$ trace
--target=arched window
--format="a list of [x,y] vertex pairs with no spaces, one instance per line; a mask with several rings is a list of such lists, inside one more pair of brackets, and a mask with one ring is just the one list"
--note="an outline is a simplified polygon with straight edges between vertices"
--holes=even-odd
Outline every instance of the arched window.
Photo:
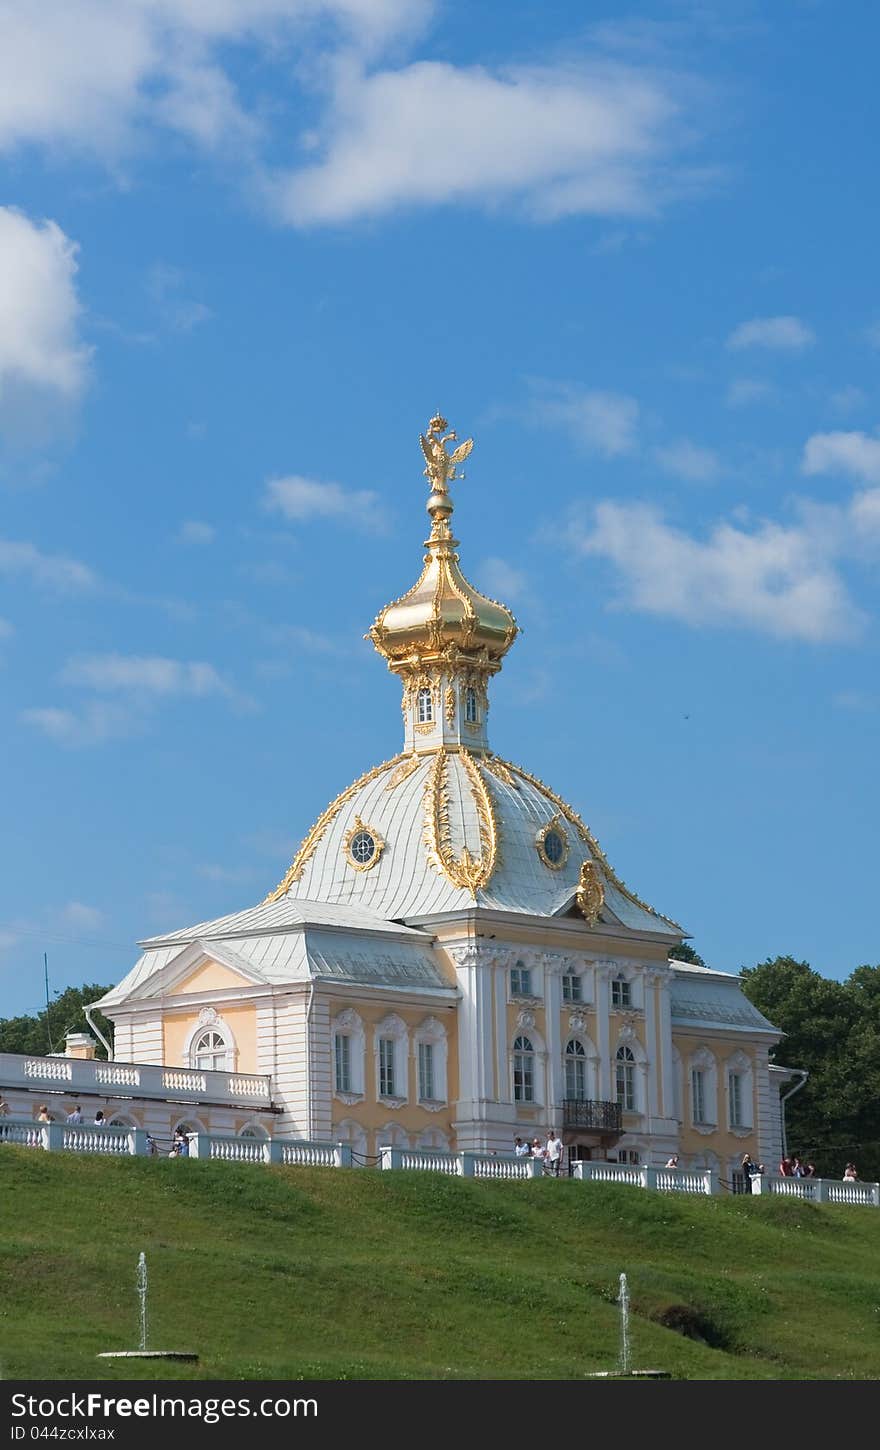
[[516,1038],[513,1045],[513,1071],[514,1101],[518,1103],[533,1103],[535,1099],[535,1089],[534,1072],[535,1058],[533,1044],[529,1038],[521,1035]]
[[245,1139],[265,1141],[270,1137],[265,1127],[257,1123],[247,1123],[240,1131],[238,1136]]
[[433,722],[434,718],[434,709],[433,692],[430,687],[423,687],[419,689],[417,698],[418,712],[418,723],[424,724]]
[[191,1046],[191,1064],[194,1068],[204,1071],[224,1071],[228,1069],[229,1048],[222,1034],[213,1027],[200,1033]]
[[623,1044],[616,1052],[616,1097],[623,1110],[629,1112],[636,1112],[635,1059],[632,1049]]
[[466,688],[465,703],[465,721],[469,724],[478,724],[478,705],[476,692],[473,687]]
[[586,1054],[583,1045],[575,1039],[571,1039],[567,1044],[565,1050],[565,1098],[584,1102],[587,1098],[586,1083]]

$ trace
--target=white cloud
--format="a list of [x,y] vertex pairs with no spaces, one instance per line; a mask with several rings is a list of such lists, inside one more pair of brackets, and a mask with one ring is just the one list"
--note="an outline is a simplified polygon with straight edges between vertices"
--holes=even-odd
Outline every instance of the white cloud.
[[129,692],[139,695],[204,697],[211,695],[234,696],[236,692],[220,675],[213,665],[203,662],[186,662],[160,657],[132,656],[111,653],[76,657],[69,661],[62,672],[62,682],[92,689],[102,693]]
[[831,408],[839,414],[848,414],[864,408],[868,401],[867,396],[862,389],[854,385],[847,385],[832,393],[829,400]]
[[491,557],[483,561],[476,575],[479,581],[478,587],[493,597],[503,602],[522,598],[527,588],[527,577],[524,572],[515,568],[502,558]]
[[650,213],[683,183],[668,172],[666,158],[675,146],[679,107],[670,83],[652,72],[618,64],[517,68],[494,74],[483,67],[460,68],[443,62],[419,62],[397,70],[365,74],[355,65],[339,64],[335,94],[321,144],[324,155],[319,162],[275,179],[274,198],[281,217],[295,224],[338,223],[403,207],[466,203],[489,211],[508,203],[543,221],[574,214],[625,215]]
[[214,542],[216,535],[216,529],[212,525],[202,521],[190,520],[183,523],[180,528],[177,536],[178,542],[189,545],[206,546]]
[[654,449],[654,455],[663,470],[674,476],[695,482],[711,482],[721,474],[721,462],[714,451],[696,444],[687,438],[683,438],[672,444]]
[[348,490],[333,482],[324,483],[298,475],[290,475],[267,482],[263,503],[268,510],[280,513],[290,521],[305,521],[316,518],[336,518],[360,528],[375,531],[385,528],[385,520],[377,493],[366,490]]
[[98,584],[98,578],[88,566],[74,559],[61,555],[44,554],[29,542],[7,540],[0,538],[0,574],[21,575],[29,578],[35,585],[64,592],[85,592],[95,589]]
[[634,398],[608,391],[578,389],[568,385],[546,386],[546,395],[534,399],[530,407],[531,417],[543,423],[564,428],[578,445],[589,451],[613,457],[633,452],[637,446],[638,403]]
[[81,308],[75,286],[77,247],[53,221],[35,222],[14,208],[0,206],[0,430],[17,432],[22,430],[22,412],[35,414],[35,422],[41,421],[46,409],[76,403],[87,382],[91,351],[78,336]]
[[569,536],[580,553],[608,558],[620,572],[622,606],[674,618],[695,626],[729,624],[748,627],[780,638],[793,638],[815,643],[849,638],[858,630],[862,619],[827,553],[822,534],[806,525],[787,527],[765,521],[750,530],[724,521],[717,523],[704,541],[668,524],[656,510],[646,505],[605,502],[597,505],[593,526],[573,525]]
[[773,397],[776,391],[772,384],[765,381],[751,378],[741,378],[730,381],[725,398],[726,405],[731,408],[739,408],[766,401]]
[[3,0],[3,44],[0,50],[0,151],[35,142],[59,150],[79,150],[111,160],[132,147],[146,124],[172,129],[198,145],[214,149],[253,145],[259,134],[260,123],[247,112],[224,68],[228,46],[254,46],[270,57],[287,58],[287,43],[329,23],[336,38],[366,54],[413,30],[430,12],[429,0],[113,0],[38,0]]
[[103,926],[105,919],[103,913],[98,909],[76,901],[71,901],[61,911],[62,922],[74,928],[93,930]]
[[805,446],[801,470],[808,475],[827,473],[846,473],[869,483],[880,483],[880,438],[856,431],[849,432],[838,431],[811,435]]
[[175,332],[187,333],[213,317],[213,312],[206,304],[185,296],[185,276],[180,270],[158,262],[150,270],[147,280],[147,289],[158,308],[163,325]]
[[815,343],[815,335],[811,328],[794,315],[753,319],[739,325],[728,337],[726,345],[730,350],[740,350],[751,347],[759,347],[787,351],[799,351]]
[[143,722],[130,709],[115,702],[93,701],[80,710],[52,706],[27,709],[20,713],[20,720],[56,743],[71,747],[81,747],[101,744],[108,740],[122,738],[139,733]]

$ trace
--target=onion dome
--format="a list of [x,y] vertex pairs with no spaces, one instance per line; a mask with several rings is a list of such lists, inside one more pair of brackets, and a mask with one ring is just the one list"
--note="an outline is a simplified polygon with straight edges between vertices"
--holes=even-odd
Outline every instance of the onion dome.
[[452,535],[449,522],[454,507],[449,491],[449,483],[464,476],[456,470],[474,448],[470,438],[449,452],[446,445],[458,438],[454,430],[444,434],[448,421],[439,414],[433,417],[420,443],[426,461],[425,474],[432,488],[426,507],[432,521],[422,575],[409,591],[380,611],[368,636],[393,668],[393,663],[417,657],[423,663],[439,657],[451,648],[469,653],[485,652],[486,663],[497,665],[515,640],[518,629],[514,616],[504,605],[483,595],[468,582],[459,568],[458,542]]

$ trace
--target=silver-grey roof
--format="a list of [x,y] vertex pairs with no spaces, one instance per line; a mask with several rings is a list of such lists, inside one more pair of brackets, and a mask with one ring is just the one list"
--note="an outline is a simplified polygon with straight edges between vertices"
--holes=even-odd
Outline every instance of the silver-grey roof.
[[750,1034],[766,1032],[778,1037],[782,1034],[751,1002],[743,992],[741,981],[738,977],[691,964],[672,962],[673,978],[671,998],[671,1016],[674,1024],[695,1029],[707,1027],[746,1031]]

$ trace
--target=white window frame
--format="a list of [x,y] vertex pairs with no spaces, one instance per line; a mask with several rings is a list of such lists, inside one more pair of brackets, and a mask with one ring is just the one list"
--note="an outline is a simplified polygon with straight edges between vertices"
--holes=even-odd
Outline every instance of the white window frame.
[[418,688],[417,697],[417,723],[422,724],[433,724],[435,719],[434,708],[434,690],[428,686],[423,686]]
[[[364,1077],[365,1035],[363,1020],[353,1008],[342,1009],[331,1022],[332,1072],[333,1092],[335,1097],[349,1105],[363,1099],[365,1091]],[[337,1054],[336,1039],[341,1036],[347,1037],[349,1041],[350,1088],[339,1088],[337,1081]]]
[[[435,1109],[445,1105],[448,1100],[447,1076],[448,1068],[448,1039],[446,1029],[437,1017],[428,1017],[414,1031],[414,1044],[417,1100],[424,1106]],[[432,1048],[432,1085],[433,1091],[431,1095],[423,1095],[420,1052],[423,1046]]]
[[525,965],[522,961],[518,961],[514,967],[510,968],[510,993],[512,997],[531,997],[535,995],[532,990],[532,969]]
[[562,974],[562,999],[564,1003],[573,1003],[582,1004],[584,1000],[583,989],[584,981],[582,972],[573,972]]
[[[512,1054],[512,1093],[514,1104],[532,1106],[538,1102],[537,1089],[537,1055],[532,1038],[524,1033],[518,1033],[513,1043]],[[517,1077],[519,1077],[521,1093],[517,1096]],[[524,1090],[528,1087],[530,1091],[528,1096]]]
[[[588,1064],[588,1057],[584,1044],[577,1038],[570,1038],[566,1043],[563,1055],[564,1089],[564,1096],[566,1100],[581,1101],[589,1101]],[[582,1079],[583,1092],[571,1092],[571,1078],[577,1078],[579,1075]],[[575,1071],[579,1068],[580,1072]]]
[[[224,1072],[234,1072],[235,1056],[235,1047],[231,1032],[220,1020],[213,1023],[202,1024],[193,1035],[188,1048],[189,1066],[194,1070],[205,1072],[211,1071]],[[203,1058],[220,1059],[208,1066],[205,1061],[199,1061],[199,1043],[210,1034],[219,1040],[219,1047],[202,1054]]]
[[[396,1014],[392,1012],[374,1027],[375,1088],[377,1101],[397,1107],[402,1106],[409,1098],[408,1071],[408,1029],[404,1021]],[[381,1069],[382,1049],[379,1045],[383,1042],[390,1042],[393,1083],[393,1092],[382,1092]]]
[[[635,1004],[633,998],[632,984],[628,978],[619,972],[611,981],[611,1005],[614,1010],[631,1010]],[[615,992],[618,996],[615,1001]]]
[[334,1049],[334,1070],[335,1092],[339,1094],[352,1092],[351,1056],[351,1035],[345,1032],[336,1032],[333,1037]]
[[[747,1137],[754,1131],[754,1070],[752,1061],[744,1051],[738,1049],[725,1061],[725,1091],[727,1123],[730,1131],[739,1136]],[[739,1107],[738,1120],[735,1121],[733,1083],[737,1084]]]
[[[704,1134],[718,1131],[718,1066],[715,1056],[705,1045],[699,1047],[691,1054],[688,1064],[688,1083],[690,1114],[691,1123],[695,1130]],[[701,1086],[702,1103],[695,1101],[695,1072],[702,1073]],[[703,1116],[698,1116],[698,1109],[702,1112]]]
[[467,686],[465,692],[465,723],[475,725],[479,724],[479,708],[476,690],[471,686]]
[[[622,1112],[635,1113],[639,1111],[638,1081],[636,1075],[637,1062],[632,1046],[628,1043],[620,1043],[615,1054],[615,1085],[616,1101],[620,1104]],[[621,1080],[623,1084],[623,1091],[621,1091]]]

